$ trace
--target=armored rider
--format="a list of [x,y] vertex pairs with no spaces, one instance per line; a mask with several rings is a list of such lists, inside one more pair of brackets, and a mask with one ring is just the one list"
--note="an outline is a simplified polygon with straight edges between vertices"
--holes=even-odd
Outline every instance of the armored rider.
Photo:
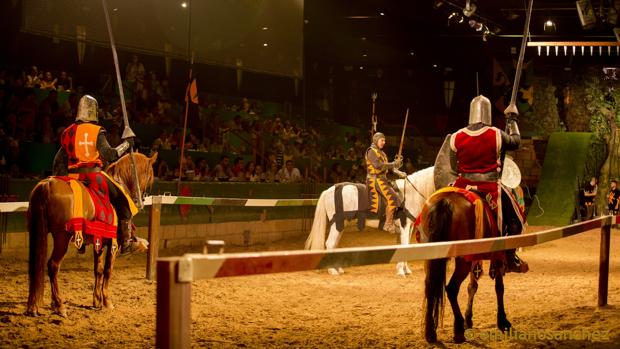
[[386,202],[386,217],[383,229],[390,232],[398,233],[398,229],[394,223],[394,217],[396,210],[401,206],[402,201],[392,182],[388,180],[387,175],[390,170],[395,174],[402,178],[406,177],[405,173],[399,170],[402,165],[402,158],[397,158],[392,162],[388,162],[388,157],[382,150],[385,145],[385,137],[383,133],[378,132],[373,135],[371,146],[366,151],[365,156],[367,171],[366,185],[369,193],[371,212],[378,213],[380,196],[384,198]]
[[[133,138],[124,139],[122,143],[115,148],[111,147],[106,138],[106,132],[104,128],[98,125],[98,105],[96,99],[89,95],[84,95],[79,101],[76,120],[63,133],[61,137],[61,147],[55,157],[53,167],[53,175],[64,175],[75,176],[89,188],[98,181],[105,180],[107,184],[110,202],[116,211],[118,219],[117,241],[121,241],[121,254],[131,253],[141,249],[139,244],[132,235],[131,218],[138,212],[134,203],[118,183],[103,173],[104,162],[111,163],[120,158],[133,144]],[[80,252],[84,252],[83,247]]]
[[[450,162],[452,169],[458,175],[454,186],[482,193],[496,217],[499,231],[503,234],[510,235],[520,234],[523,230],[525,217],[523,212],[516,203],[510,191],[501,184],[500,175],[502,166],[501,157],[503,152],[518,149],[520,144],[520,135],[517,123],[518,110],[515,105],[510,105],[504,112],[506,118],[506,132],[492,126],[491,119],[492,112],[489,99],[480,95],[471,100],[468,126],[451,135],[450,142]],[[513,249],[506,251],[507,269],[512,272],[522,272],[527,270],[527,263],[519,258]]]

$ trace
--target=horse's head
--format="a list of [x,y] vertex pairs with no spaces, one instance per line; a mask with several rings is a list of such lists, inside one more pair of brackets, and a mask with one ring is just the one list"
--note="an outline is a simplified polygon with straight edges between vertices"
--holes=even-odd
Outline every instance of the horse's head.
[[[110,165],[107,171],[108,173],[128,189],[132,196],[136,196],[136,186],[134,182],[133,175],[131,168],[131,158],[129,154],[126,154],[114,163]],[[133,152],[138,178],[138,184],[141,194],[145,192],[147,188],[151,186],[154,180],[153,164],[155,163],[158,154],[154,153],[150,158],[138,152]]]

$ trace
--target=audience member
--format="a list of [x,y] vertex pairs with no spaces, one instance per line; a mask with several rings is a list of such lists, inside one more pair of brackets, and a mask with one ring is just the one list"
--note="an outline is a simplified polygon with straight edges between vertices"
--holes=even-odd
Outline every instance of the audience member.
[[220,181],[228,181],[232,178],[235,178],[230,167],[229,160],[229,156],[224,155],[220,157],[220,161],[215,167],[212,176],[215,180]]
[[283,168],[279,170],[277,174],[276,173],[276,178],[279,182],[284,183],[296,183],[301,182],[302,178],[300,172],[298,168],[294,167],[292,160],[288,160]]
[[590,181],[584,188],[584,203],[586,207],[586,220],[592,219],[594,215],[595,205],[595,200],[597,193],[598,186],[597,185],[597,179],[593,176]]

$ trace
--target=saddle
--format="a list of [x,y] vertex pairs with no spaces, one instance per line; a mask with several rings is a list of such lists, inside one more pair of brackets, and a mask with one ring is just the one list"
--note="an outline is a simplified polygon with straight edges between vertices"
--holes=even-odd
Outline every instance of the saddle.
[[[379,209],[376,214],[371,212],[370,195],[365,184],[357,183],[344,182],[335,184],[334,196],[335,204],[335,213],[329,224],[336,224],[336,228],[341,232],[344,228],[344,224],[345,220],[351,220],[357,218],[357,227],[360,232],[365,228],[365,223],[366,219],[379,219],[379,229],[382,229],[385,222],[386,200],[380,196]],[[356,211],[345,211],[344,209],[342,192],[344,187],[350,185],[355,186],[357,190],[358,208]],[[394,219],[400,219],[403,227],[406,223],[406,212],[400,208],[396,211]]]
[[[84,242],[84,234],[91,236],[94,245],[98,253],[103,247],[103,239],[113,239],[113,245],[117,246],[116,242],[117,232],[118,218],[109,198],[109,191],[104,172],[96,172],[92,173],[83,173],[67,176],[56,176],[53,178],[67,182],[71,188],[73,195],[73,205],[72,218],[65,223],[65,229],[70,232],[74,232],[74,241],[77,248],[81,248]],[[88,194],[93,202],[94,210],[93,220],[88,220],[84,205],[85,194]]]

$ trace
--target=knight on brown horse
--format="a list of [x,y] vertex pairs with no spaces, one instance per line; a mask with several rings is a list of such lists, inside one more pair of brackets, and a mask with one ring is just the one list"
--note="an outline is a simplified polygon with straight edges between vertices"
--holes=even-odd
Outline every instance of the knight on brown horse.
[[[491,125],[491,105],[489,99],[481,95],[472,100],[470,106],[469,125],[459,130],[450,136],[450,166],[457,176],[453,186],[478,193],[487,203],[497,223],[497,230],[503,235],[514,235],[519,234],[524,230],[525,220],[525,214],[518,204],[511,191],[500,182],[501,164],[502,153],[509,150],[517,150],[520,144],[520,135],[517,123],[518,110],[513,105],[505,110],[506,117],[507,133]],[[513,249],[506,251],[507,271],[514,272],[524,272],[528,270],[527,263],[519,258]]]
[[[80,100],[75,122],[64,131],[61,137],[61,147],[55,157],[53,167],[53,176],[64,176],[81,181],[97,198],[95,205],[98,213],[97,222],[86,221],[82,218],[73,218],[71,223],[75,232],[81,232],[86,224],[92,229],[104,229],[115,224],[113,217],[115,211],[118,218],[117,239],[121,242],[121,255],[143,250],[133,234],[131,219],[138,211],[134,202],[127,193],[125,189],[103,171],[104,163],[108,164],[117,160],[129,149],[133,146],[133,138],[126,138],[117,148],[112,148],[108,143],[105,129],[97,124],[98,120],[97,114],[98,108],[96,99],[86,94]],[[84,253],[83,244],[79,252]],[[75,239],[82,239],[78,234]],[[99,222],[99,226],[94,225]]]

